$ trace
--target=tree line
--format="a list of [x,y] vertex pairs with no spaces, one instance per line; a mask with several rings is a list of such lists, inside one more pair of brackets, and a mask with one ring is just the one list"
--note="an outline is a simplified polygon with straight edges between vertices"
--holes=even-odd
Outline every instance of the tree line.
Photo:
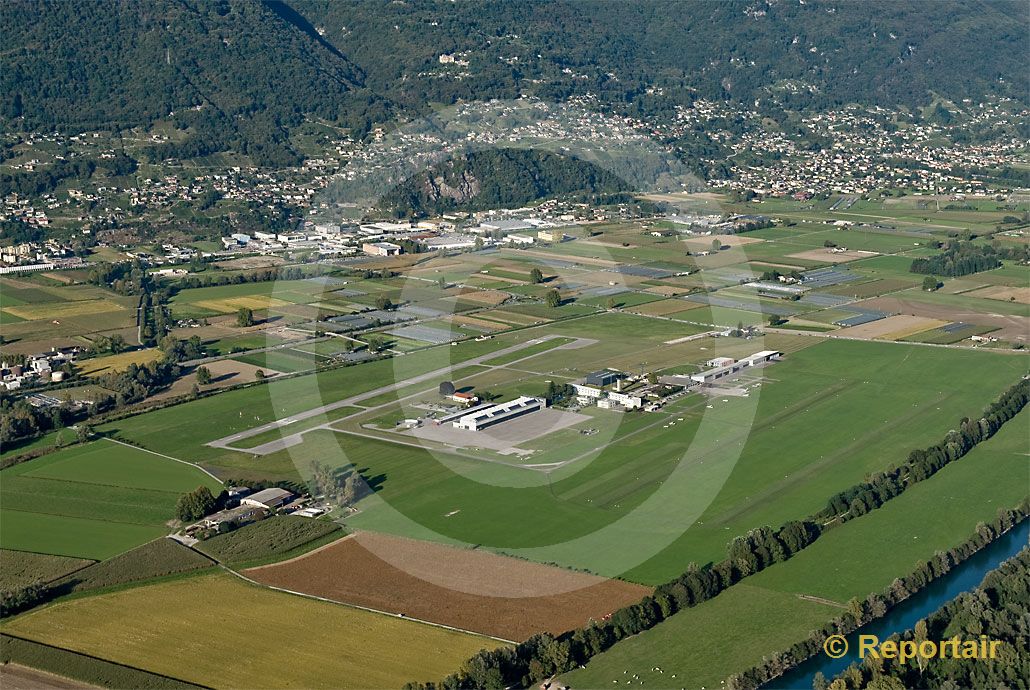
[[1004,644],[998,658],[961,659],[933,657],[914,664],[904,664],[895,659],[867,659],[861,664],[854,664],[826,686],[831,690],[859,690],[865,688],[876,688],[880,690],[903,690],[916,687],[947,688],[1015,688],[1025,684],[1030,675],[1030,637],[1027,632],[1027,621],[1030,616],[1030,549],[1025,549],[987,574],[977,589],[960,595],[902,634],[890,637],[895,641],[945,640],[957,635],[966,640],[977,640],[981,634]]
[[759,527],[735,539],[729,544],[727,557],[718,563],[701,566],[690,564],[685,572],[673,580],[657,587],[654,593],[633,604],[615,611],[607,620],[597,621],[556,637],[546,633],[538,634],[515,646],[481,651],[440,682],[413,682],[406,685],[406,690],[459,690],[477,688],[527,687],[558,674],[572,670],[621,640],[652,628],[678,611],[706,601],[748,576],[789,558],[812,543],[825,531],[882,504],[914,483],[928,477],[949,462],[961,457],[977,443],[987,439],[1025,406],[1030,396],[1030,380],[1022,379],[987,408],[979,420],[962,419],[959,431],[949,432],[940,443],[927,449],[912,451],[906,462],[832,497],[826,509],[807,519],[789,521],[778,529]]
[[[961,543],[948,551],[935,554],[929,561],[921,562],[912,572],[895,580],[882,592],[872,593],[864,599],[853,598],[847,605],[847,610],[787,649],[772,655],[759,664],[727,679],[724,687],[728,690],[753,690],[789,671],[807,659],[822,653],[825,640],[832,635],[847,635],[862,626],[885,615],[890,609],[941,577],[1030,516],[1030,502],[1025,500],[1013,509],[999,509],[996,518],[989,523],[979,523],[974,533]],[[834,690],[849,690],[868,686],[859,684],[865,670],[853,667],[844,673],[843,680],[836,680],[828,686]],[[947,687],[928,683],[924,681],[901,685],[867,685],[880,690],[900,690],[917,687]],[[953,687],[1007,687],[1003,684],[961,683]],[[826,690],[827,684],[818,673],[814,684],[817,690]],[[875,668],[874,660],[868,660],[871,666],[870,675]],[[1027,585],[1025,580],[1022,585],[1025,591]]]

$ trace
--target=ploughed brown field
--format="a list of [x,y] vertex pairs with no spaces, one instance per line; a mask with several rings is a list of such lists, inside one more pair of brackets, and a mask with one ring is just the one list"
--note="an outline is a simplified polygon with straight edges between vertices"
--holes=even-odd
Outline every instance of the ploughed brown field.
[[265,584],[463,629],[512,641],[521,641],[540,631],[557,634],[601,618],[623,606],[636,602],[652,591],[643,586],[488,553],[374,533],[362,532],[290,561],[246,570],[246,576]]

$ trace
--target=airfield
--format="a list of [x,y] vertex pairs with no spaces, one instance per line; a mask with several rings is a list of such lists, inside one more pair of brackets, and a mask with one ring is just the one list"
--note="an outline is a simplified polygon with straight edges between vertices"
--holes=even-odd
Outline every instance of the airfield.
[[[296,280],[181,289],[169,303],[179,337],[201,336],[215,380],[191,400],[192,371],[156,399],[164,406],[97,424],[98,440],[51,451],[2,470],[2,537],[8,577],[101,584],[5,625],[5,632],[179,678],[159,651],[170,645],[202,644],[209,662],[189,670],[187,681],[210,686],[229,668],[246,678],[234,646],[202,629],[239,611],[282,613],[315,658],[361,645],[367,656],[341,655],[330,670],[361,685],[395,685],[450,673],[476,650],[586,625],[696,565],[722,560],[733,537],[819,512],[831,496],[901,461],[981,411],[1027,372],[1027,267],[1014,264],[951,280],[929,293],[908,269],[947,230],[922,227],[910,210],[897,209],[894,230],[828,227],[830,212],[780,202],[758,210],[783,217],[776,227],[721,238],[722,250],[701,256],[713,238],[682,240],[667,221],[597,223],[572,230],[576,240],[526,249],[511,248],[361,264],[389,275],[317,275]],[[639,675],[655,665],[711,685],[834,616],[851,596],[866,596],[1026,495],[1018,418],[997,437],[882,509],[844,525],[800,554],[598,657],[566,679],[576,686],[609,685],[627,669]],[[197,487],[266,482],[304,486],[314,461],[364,477],[372,495],[284,536],[275,523],[214,538],[192,552],[163,539],[178,495]],[[622,372],[632,391],[647,388],[649,378],[686,382],[719,358],[740,359],[762,350],[781,353],[776,360],[706,386],[691,386],[634,410],[572,400],[475,432],[437,421],[462,409],[439,384],[499,402],[535,396],[603,371]],[[102,334],[133,332],[113,293],[40,276],[17,283],[3,277],[2,320],[14,325],[27,352]],[[796,300],[753,286],[769,270],[802,272],[808,286]],[[92,381],[156,354],[139,350],[83,361]],[[131,613],[147,602],[162,629],[134,642]],[[417,642],[385,676],[360,674],[409,639]],[[733,643],[744,611],[763,614],[748,651]],[[676,651],[699,634],[711,641],[712,663]],[[233,629],[227,635],[250,635],[256,650],[276,648],[278,634]],[[185,595],[211,613],[186,623],[175,612]],[[59,437],[50,434],[0,456],[49,451]],[[240,329],[232,323],[241,305],[255,310],[257,325]],[[99,605],[122,613],[92,632]],[[259,667],[270,678],[315,683],[314,675],[277,676],[278,669]],[[321,620],[339,623],[337,635],[315,635]],[[80,321],[97,329],[79,336],[64,327]],[[541,300],[553,288],[563,300],[554,308]],[[366,347],[375,335],[386,343],[375,356]],[[55,304],[66,296],[78,297],[75,309]],[[893,557],[877,557],[886,540]],[[847,212],[874,214],[860,203]],[[377,310],[380,296],[396,306]]]

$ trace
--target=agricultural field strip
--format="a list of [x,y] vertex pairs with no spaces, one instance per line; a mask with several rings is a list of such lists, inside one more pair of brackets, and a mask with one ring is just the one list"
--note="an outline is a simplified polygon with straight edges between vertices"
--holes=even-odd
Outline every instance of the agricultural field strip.
[[[844,340],[864,342],[869,342],[870,338],[864,338],[841,335],[839,331],[807,331],[785,328],[767,327],[766,332],[771,333],[836,340]],[[874,342],[897,345],[911,345],[927,347],[966,350],[976,349],[958,343],[938,343],[909,340],[898,340],[878,339]],[[1024,353],[1018,350],[992,349],[990,353],[1015,356],[1019,356]]]
[[[345,607],[394,618],[398,617],[397,613],[387,611],[298,591],[267,584],[253,579],[223,564],[218,564],[222,569],[240,579],[252,585],[273,591],[339,606]],[[518,641],[509,640],[484,633],[461,628],[410,616],[411,615],[403,615],[404,620],[451,631],[481,637],[486,637],[505,644],[517,644]],[[327,548],[338,543],[335,541],[320,548]],[[301,558],[311,555],[312,551],[296,558]],[[345,539],[354,535],[348,535],[342,539]]]
[[[287,420],[280,420],[262,425],[209,442],[204,445],[230,450],[242,450],[249,453],[261,455],[272,451],[264,451],[263,446],[247,449],[234,448],[231,444],[251,436],[344,407],[353,406],[363,400],[447,375],[454,369],[449,366],[412,377],[404,381],[397,382],[309,410],[292,415]],[[494,359],[538,344],[542,341],[564,337],[559,335],[549,334],[516,345],[473,358],[460,364],[464,366],[482,365],[485,361]],[[592,344],[597,341],[587,338],[575,338],[573,342],[560,345],[557,349],[571,349]],[[289,444],[291,437],[285,437],[281,442]],[[281,443],[274,442],[277,450],[282,447]]]
[[222,480],[203,467],[189,461],[183,460],[142,447],[123,442],[113,438],[107,437],[103,439],[123,446],[144,452],[166,459],[187,465],[196,469],[207,475],[220,484],[223,484]]

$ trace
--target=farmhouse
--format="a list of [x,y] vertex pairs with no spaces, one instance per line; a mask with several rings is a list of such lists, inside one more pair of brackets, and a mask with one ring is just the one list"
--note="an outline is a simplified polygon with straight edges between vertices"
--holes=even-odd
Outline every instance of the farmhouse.
[[449,397],[455,402],[466,404],[473,404],[479,401],[478,396],[471,392],[457,391]]
[[479,408],[464,415],[453,423],[454,427],[472,431],[478,431],[546,408],[548,402],[542,398],[522,396],[508,402]]
[[241,505],[246,505],[265,508],[271,510],[276,509],[292,501],[294,495],[289,491],[279,488],[268,488],[248,496],[244,497],[240,500]]
[[776,351],[760,351],[740,360],[712,368],[690,376],[691,381],[704,384],[711,383],[721,378],[737,373],[746,368],[773,361],[783,354]]

